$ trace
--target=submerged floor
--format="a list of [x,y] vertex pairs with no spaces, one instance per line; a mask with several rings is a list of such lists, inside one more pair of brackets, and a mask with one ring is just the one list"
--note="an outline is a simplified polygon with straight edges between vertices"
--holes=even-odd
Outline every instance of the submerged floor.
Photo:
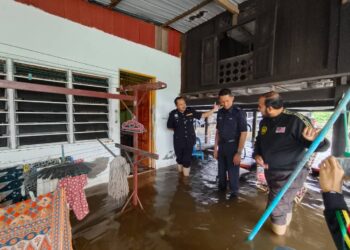
[[90,213],[87,218],[80,222],[72,220],[74,249],[159,249],[163,250],[170,249],[202,249],[235,249],[274,250],[279,246],[290,247],[286,249],[310,250],[314,249],[323,250],[331,250],[335,248],[322,214],[322,201],[319,192],[317,182],[311,178],[307,181],[309,190],[301,205],[295,206],[294,211],[294,217],[286,236],[278,237],[271,234],[268,226],[264,226],[253,242],[249,244],[244,241],[250,231],[261,215],[265,206],[266,194],[255,189],[254,175],[250,174],[242,176],[241,181],[240,199],[233,201],[227,200],[225,195],[218,193],[216,183],[217,165],[215,160],[195,164],[188,179],[179,176],[174,166],[158,170],[140,190],[140,198],[145,208],[145,212],[135,209],[117,217],[114,202],[106,195],[107,185],[102,185],[89,191],[89,199]]

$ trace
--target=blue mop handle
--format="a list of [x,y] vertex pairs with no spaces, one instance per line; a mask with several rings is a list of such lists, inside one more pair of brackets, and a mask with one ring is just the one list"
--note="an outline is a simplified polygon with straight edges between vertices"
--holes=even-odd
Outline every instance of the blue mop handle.
[[324,139],[327,133],[336,121],[343,111],[347,104],[350,100],[350,89],[348,89],[345,95],[342,99],[334,112],[320,133],[310,146],[303,158],[299,163],[294,171],[283,188],[281,189],[273,200],[269,205],[249,235],[247,239],[248,241],[252,241],[263,225],[272,212],[288,189],[299,174],[308,160],[315,151],[319,145]]

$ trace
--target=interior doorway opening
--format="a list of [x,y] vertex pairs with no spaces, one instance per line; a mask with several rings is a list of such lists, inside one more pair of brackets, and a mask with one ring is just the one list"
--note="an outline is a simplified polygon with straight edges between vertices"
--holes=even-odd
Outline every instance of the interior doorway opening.
[[[155,144],[154,146],[153,118],[154,114],[153,113],[155,102],[155,95],[154,91],[138,91],[135,93],[131,91],[126,92],[131,95],[136,95],[138,112],[136,119],[139,122],[145,127],[145,132],[141,134],[137,134],[137,141],[135,146],[135,139],[134,141],[135,134],[128,132],[122,130],[121,125],[125,122],[132,119],[135,112],[134,102],[128,101],[120,104],[120,113],[119,117],[120,121],[120,132],[121,144],[140,149],[150,152],[154,152]],[[126,70],[120,70],[120,88],[129,86],[150,83],[156,81],[156,77]],[[155,161],[150,159],[145,159],[138,163],[139,170],[140,172],[148,170],[155,167]],[[125,153],[122,151],[122,156],[126,157]],[[131,154],[132,160],[134,160],[134,156]]]

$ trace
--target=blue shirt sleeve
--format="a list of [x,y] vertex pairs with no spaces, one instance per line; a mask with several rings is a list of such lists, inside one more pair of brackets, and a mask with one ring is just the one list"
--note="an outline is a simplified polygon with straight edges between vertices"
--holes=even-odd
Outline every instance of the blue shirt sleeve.
[[247,132],[247,123],[246,114],[243,110],[239,110],[238,113],[238,131],[239,133],[243,132]]
[[174,116],[173,112],[170,112],[169,115],[167,122],[167,128],[172,129],[174,129],[175,128],[174,123]]

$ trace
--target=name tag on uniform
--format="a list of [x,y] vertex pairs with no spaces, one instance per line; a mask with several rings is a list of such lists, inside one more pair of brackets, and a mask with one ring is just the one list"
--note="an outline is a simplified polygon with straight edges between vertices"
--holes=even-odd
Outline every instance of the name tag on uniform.
[[286,129],[286,127],[277,127],[276,129],[276,133],[285,133]]
[[193,113],[190,113],[185,116],[193,116]]

